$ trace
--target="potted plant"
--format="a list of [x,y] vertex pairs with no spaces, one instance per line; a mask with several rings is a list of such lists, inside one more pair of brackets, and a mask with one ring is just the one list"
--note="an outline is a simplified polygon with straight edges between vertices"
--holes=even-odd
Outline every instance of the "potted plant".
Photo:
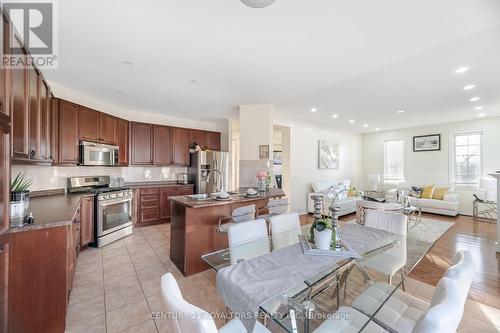
[[269,175],[266,171],[259,171],[256,176],[258,185],[258,191],[261,192],[266,192],[267,190],[267,183]]
[[332,240],[332,233],[333,229],[332,226],[332,222],[330,218],[323,218],[316,221],[313,225],[313,235],[315,244],[317,249],[325,250],[329,250]]
[[16,176],[11,183],[11,227],[19,227],[23,225],[25,218],[28,214],[29,202],[29,188],[32,184],[32,179],[27,179],[26,175],[20,172]]

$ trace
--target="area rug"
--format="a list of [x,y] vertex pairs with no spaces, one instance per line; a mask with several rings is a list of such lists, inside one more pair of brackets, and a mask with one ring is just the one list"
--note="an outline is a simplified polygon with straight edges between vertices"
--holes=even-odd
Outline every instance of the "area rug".
[[422,222],[416,225],[412,223],[409,225],[408,232],[407,236],[416,239],[427,242],[431,242],[433,243],[436,241],[451,228],[455,224],[452,222],[443,221],[426,218],[422,218]]
[[[422,217],[422,221],[418,224],[410,223],[408,227],[408,237],[426,242],[434,243],[454,225],[454,223],[445,221],[431,219]],[[345,222],[348,223],[355,223],[355,219]]]

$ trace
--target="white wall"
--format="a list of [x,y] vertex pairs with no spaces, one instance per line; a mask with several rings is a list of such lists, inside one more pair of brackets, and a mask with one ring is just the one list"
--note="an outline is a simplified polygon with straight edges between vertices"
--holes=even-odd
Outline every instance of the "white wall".
[[[379,174],[383,177],[384,141],[392,139],[405,139],[405,177],[408,185],[418,185],[432,183],[439,185],[449,184],[451,179],[450,162],[450,144],[452,135],[456,133],[483,131],[484,149],[484,171],[485,175],[500,169],[500,118],[490,118],[421,127],[365,134],[363,136],[363,176],[362,181],[365,187],[369,186],[367,179],[367,174]],[[414,135],[441,134],[441,151],[429,152],[413,152],[412,141]],[[460,213],[467,214],[472,214],[472,194],[478,191],[476,187],[457,187],[457,191],[461,193]]]
[[[347,178],[351,179],[353,186],[358,187],[361,178],[362,166],[362,138],[360,134],[355,134],[347,132],[334,131],[327,127],[323,127],[319,126],[289,121],[284,116],[275,116],[275,124],[288,127],[290,128],[290,195],[291,209],[300,213],[307,212],[307,194],[312,191],[311,183],[317,181],[341,181]],[[326,140],[340,143],[340,165],[339,169],[318,169],[318,140]]]
[[273,105],[240,105],[239,110],[240,138],[240,160],[259,160],[259,145],[269,145],[271,151],[272,148],[273,140],[273,123],[272,119]]

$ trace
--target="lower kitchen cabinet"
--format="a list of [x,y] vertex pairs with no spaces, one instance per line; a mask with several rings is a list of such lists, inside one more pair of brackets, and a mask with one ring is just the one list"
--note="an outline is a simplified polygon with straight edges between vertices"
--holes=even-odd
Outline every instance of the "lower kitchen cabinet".
[[193,193],[193,187],[190,185],[172,185],[168,186],[142,187],[134,191],[134,195],[136,215],[135,223],[137,227],[168,222],[170,217],[170,206],[169,197],[181,195],[188,195]]
[[93,195],[88,197],[82,197],[81,202],[80,220],[81,220],[80,224],[81,232],[80,230],[81,239],[80,243],[82,247],[94,242],[94,199]]

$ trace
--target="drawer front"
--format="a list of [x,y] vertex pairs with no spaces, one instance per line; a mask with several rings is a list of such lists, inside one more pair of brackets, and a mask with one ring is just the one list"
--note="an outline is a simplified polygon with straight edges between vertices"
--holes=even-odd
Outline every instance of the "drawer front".
[[143,195],[152,195],[154,194],[159,195],[159,188],[157,187],[155,188],[141,188],[140,190],[140,194]]
[[177,195],[189,195],[193,194],[193,188],[191,187],[187,187],[187,186],[185,187],[179,187],[177,191]]
[[140,209],[142,210],[144,209],[159,208],[159,201],[157,200],[155,201],[151,201],[141,202],[140,205]]
[[157,209],[149,209],[141,210],[140,213],[140,222],[143,223],[151,222],[159,220],[160,215],[160,211],[158,207]]
[[140,200],[141,203],[148,202],[159,202],[159,194],[157,195],[141,195]]

